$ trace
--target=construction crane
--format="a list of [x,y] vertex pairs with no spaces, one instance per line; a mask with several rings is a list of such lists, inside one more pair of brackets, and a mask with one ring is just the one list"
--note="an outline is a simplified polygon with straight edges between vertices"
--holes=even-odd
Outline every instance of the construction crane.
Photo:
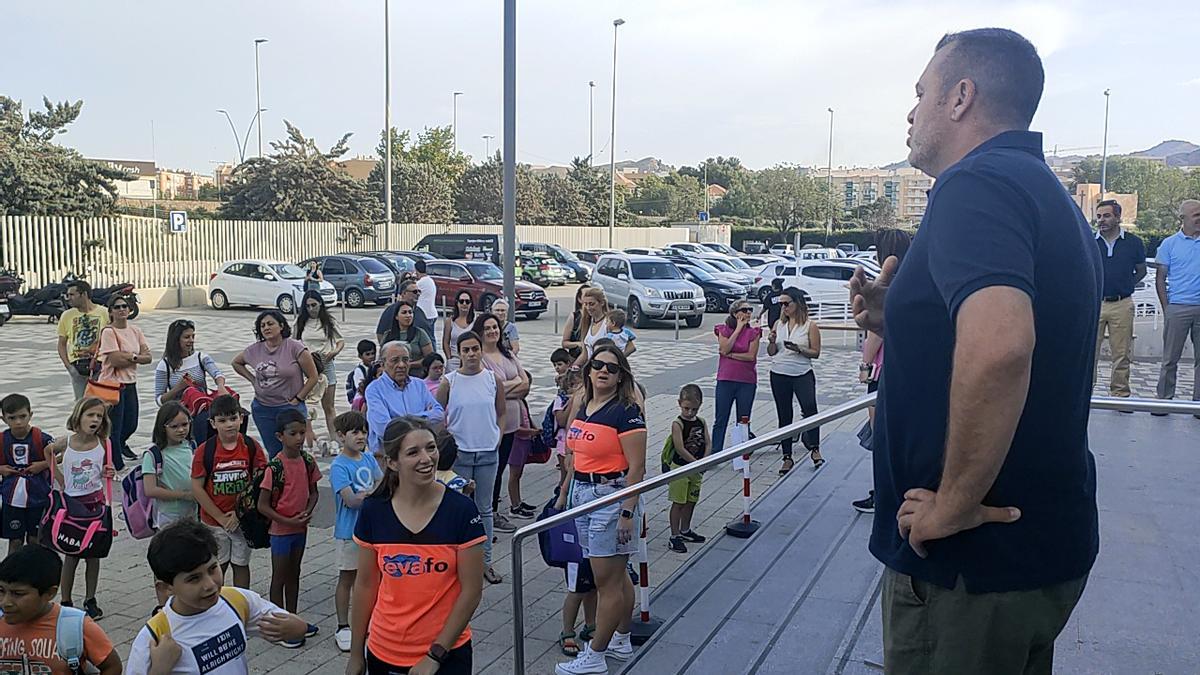
[[[1065,152],[1069,152],[1093,150],[1102,150],[1104,146],[1086,146],[1070,147],[1060,148],[1057,144],[1053,146],[1053,151],[1050,155],[1057,157],[1060,151]],[[1119,148],[1121,146],[1115,145],[1108,145],[1109,149]]]

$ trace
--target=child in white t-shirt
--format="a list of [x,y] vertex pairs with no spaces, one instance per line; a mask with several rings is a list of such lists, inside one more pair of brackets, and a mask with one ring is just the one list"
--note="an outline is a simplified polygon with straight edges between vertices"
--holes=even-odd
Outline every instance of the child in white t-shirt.
[[607,319],[607,332],[605,337],[611,340],[627,357],[633,354],[636,350],[635,344],[636,336],[626,325],[626,315],[624,311],[619,309],[615,309],[609,312]]

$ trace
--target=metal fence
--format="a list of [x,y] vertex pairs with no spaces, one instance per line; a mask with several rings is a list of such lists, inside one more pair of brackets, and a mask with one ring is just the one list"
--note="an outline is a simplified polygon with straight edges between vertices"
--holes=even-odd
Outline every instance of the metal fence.
[[[501,225],[390,224],[377,226],[375,234],[357,238],[349,223],[321,222],[191,220],[185,232],[171,234],[165,220],[129,216],[86,219],[26,216],[0,217],[0,264],[22,275],[31,288],[61,279],[67,272],[86,275],[97,286],[127,281],[144,288],[205,285],[222,261],[240,258],[258,258],[293,262],[317,255],[381,249],[409,249],[428,233],[474,233],[501,234]],[[569,249],[608,247],[608,230],[604,227],[570,226],[518,226],[518,241],[557,243]],[[687,228],[645,227],[617,227],[613,245],[617,247],[656,246],[690,239]]]

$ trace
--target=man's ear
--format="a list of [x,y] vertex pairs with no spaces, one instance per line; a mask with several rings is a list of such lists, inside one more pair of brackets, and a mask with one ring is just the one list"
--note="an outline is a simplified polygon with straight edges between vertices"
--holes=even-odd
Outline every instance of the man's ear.
[[957,83],[948,94],[947,97],[951,110],[951,119],[955,121],[961,121],[963,117],[972,106],[976,98],[977,90],[975,83],[972,80],[964,78]]

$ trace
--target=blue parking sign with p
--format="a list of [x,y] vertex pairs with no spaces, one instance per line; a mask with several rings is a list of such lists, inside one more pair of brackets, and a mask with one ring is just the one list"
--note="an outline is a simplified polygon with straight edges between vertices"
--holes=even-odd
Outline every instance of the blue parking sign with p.
[[171,211],[169,214],[169,228],[172,233],[183,233],[187,231],[187,215],[185,211]]

